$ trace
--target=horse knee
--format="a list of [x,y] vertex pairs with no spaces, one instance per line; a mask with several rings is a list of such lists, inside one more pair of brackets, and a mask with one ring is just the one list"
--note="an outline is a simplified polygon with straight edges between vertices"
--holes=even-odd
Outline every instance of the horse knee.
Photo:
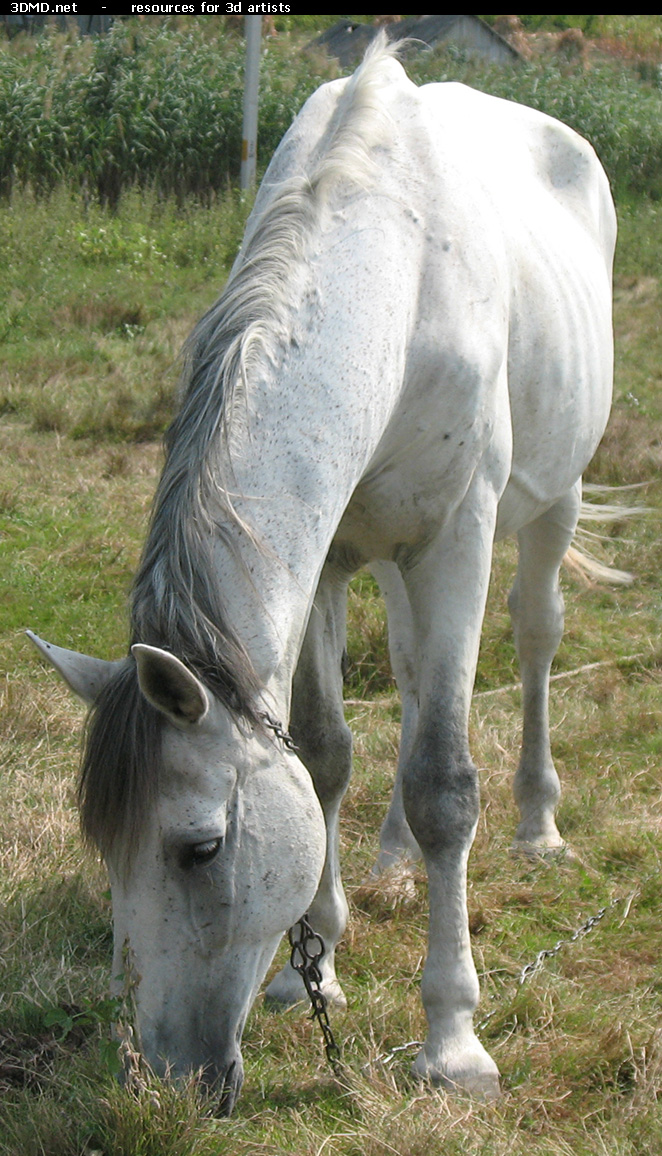
[[449,741],[449,736],[437,735],[417,739],[403,774],[403,797],[406,817],[412,832],[423,851],[433,855],[456,846],[465,847],[471,842],[479,814],[479,791],[477,770],[465,746]]

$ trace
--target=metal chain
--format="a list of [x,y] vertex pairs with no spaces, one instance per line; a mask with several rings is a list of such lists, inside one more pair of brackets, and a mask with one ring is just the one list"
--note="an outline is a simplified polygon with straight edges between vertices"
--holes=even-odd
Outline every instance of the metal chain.
[[[535,959],[523,966],[517,980],[517,985],[521,986],[540,969],[545,961],[557,955],[564,946],[570,946],[583,936],[587,934],[603,919],[606,914],[621,903],[626,902],[626,917],[636,891],[634,891],[624,900],[623,896],[614,897],[611,901],[585,920],[568,938],[558,940],[552,948],[543,949],[537,953]],[[476,1027],[476,1031],[481,1031],[497,1013],[495,1009],[487,1014]],[[651,873],[639,882],[639,889],[654,875]]]
[[274,719],[266,712],[262,712],[259,716],[266,725],[283,744],[286,749],[291,752],[296,752],[298,749],[291,736],[283,727],[281,723]]
[[423,1047],[423,1041],[417,1040],[413,1040],[401,1045],[396,1046],[389,1051],[379,1055],[374,1059],[363,1065],[362,1070],[364,1072],[369,1073],[373,1065],[379,1064],[387,1068],[394,1060],[399,1053],[415,1048],[419,1049]]
[[601,921],[606,913],[622,902],[622,897],[613,898],[610,903],[600,908],[595,914],[588,917],[568,938],[558,940],[553,947],[539,951],[534,960],[528,963],[521,969],[518,979],[519,986],[525,983],[542,965],[544,961],[555,956],[560,951],[562,947],[571,945],[583,936],[589,933],[595,925]]
[[[306,914],[289,931],[288,936],[291,949],[290,963],[293,968],[301,977],[312,1006],[311,1018],[318,1021],[323,1036],[327,1061],[336,1075],[340,1074],[341,1051],[332,1031],[327,1011],[327,998],[321,990],[322,977],[319,964],[325,949],[324,942],[320,934],[315,932],[311,926]],[[283,744],[287,751],[296,752],[298,748],[290,735],[277,720],[273,719],[267,712],[262,712],[261,718],[267,726]],[[311,944],[316,944],[317,950],[311,951]]]
[[[290,930],[288,936],[291,948],[290,966],[301,976],[312,1006],[311,1019],[318,1019],[324,1040],[326,1058],[336,1075],[341,1075],[341,1052],[333,1034],[327,1012],[327,998],[321,990],[322,975],[319,966],[325,947],[322,937],[313,930],[306,913]],[[565,946],[570,946],[593,929],[607,913],[624,901],[624,896],[618,896],[591,915],[567,938],[558,940],[552,948],[543,949],[537,953],[535,959],[522,967],[517,982],[520,987],[540,969],[545,961],[555,956]],[[376,1062],[389,1063],[401,1051],[420,1045],[420,1041],[412,1041],[378,1057]],[[482,1030],[497,1012],[493,1010],[476,1027],[477,1032]],[[625,898],[626,905],[625,920],[637,890]],[[639,882],[639,890],[655,873],[650,873]],[[317,951],[311,951],[311,946],[315,942],[317,946]]]
[[[519,987],[526,982],[542,965],[546,960],[553,957],[560,951],[562,947],[571,945],[584,935],[588,934],[596,924],[600,922],[609,911],[623,901],[623,897],[617,897],[608,904],[600,908],[595,914],[590,916],[566,939],[558,940],[553,947],[539,951],[534,960],[528,963],[521,969],[517,982]],[[411,1041],[377,1057],[374,1063],[380,1063],[386,1066],[392,1062],[396,1055],[401,1051],[423,1045],[418,1041]],[[496,1009],[487,1014],[476,1027],[476,1031],[481,1031],[497,1013]],[[366,1069],[371,1065],[366,1065]]]
[[[324,953],[325,947],[322,937],[312,929],[306,914],[290,930],[288,936],[291,948],[290,962],[292,967],[301,976],[312,1006],[311,1018],[318,1021],[323,1036],[327,1061],[336,1075],[340,1075],[341,1051],[332,1031],[327,1012],[327,998],[321,990],[322,977],[319,963]],[[311,950],[314,944],[318,950]]]

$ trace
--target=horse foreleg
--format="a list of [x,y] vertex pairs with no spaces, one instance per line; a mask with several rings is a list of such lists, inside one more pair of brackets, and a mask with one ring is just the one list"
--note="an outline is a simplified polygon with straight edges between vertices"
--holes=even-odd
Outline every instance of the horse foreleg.
[[489,576],[497,499],[492,487],[475,478],[468,496],[434,541],[403,572],[412,608],[420,666],[419,716],[413,745],[403,773],[403,794],[407,820],[424,856],[429,882],[430,913],[428,954],[420,986],[430,1032],[414,1064],[415,1073],[445,1086],[462,1088],[485,1099],[499,1095],[498,1068],[475,1035],[472,1022],[480,991],[471,951],[466,898],[467,861],[479,817],[478,775],[468,750],[468,716]]
[[548,701],[550,668],[563,633],[564,605],[558,581],[560,565],[574,535],[581,501],[579,485],[542,516],[519,532],[519,564],[509,603],[523,687],[523,735],[521,756],[514,782],[514,795],[521,815],[512,850],[533,854],[559,850],[566,847],[555,823],[555,811],[560,795],[560,783],[552,758],[550,743]]
[[[320,963],[323,993],[336,1005],[346,1006],[346,1000],[335,973],[335,948],[347,925],[348,907],[341,880],[339,857],[339,809],[351,775],[352,757],[351,733],[344,719],[341,663],[346,639],[346,601],[348,577],[328,562],[323,570],[293,683],[290,730],[300,756],[310,773],[324,813],[327,832],[326,859],[317,894],[309,910],[310,924],[324,941],[325,950]],[[287,1006],[299,1001],[305,994],[301,979],[288,963],[273,979],[266,991],[267,1001]],[[306,831],[293,832],[293,838],[306,839]]]
[[389,648],[391,666],[401,698],[402,708],[401,736],[398,763],[391,802],[380,831],[380,851],[373,873],[378,875],[393,868],[407,870],[408,865],[421,859],[421,852],[406,819],[402,794],[402,776],[412,747],[418,715],[418,685],[413,622],[407,591],[400,571],[394,563],[386,561],[371,562],[370,567],[383,595],[387,612]]

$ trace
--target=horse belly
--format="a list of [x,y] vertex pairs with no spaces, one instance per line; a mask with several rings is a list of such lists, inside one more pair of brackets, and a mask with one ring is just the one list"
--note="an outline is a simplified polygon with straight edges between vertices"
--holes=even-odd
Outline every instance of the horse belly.
[[[509,361],[509,388],[513,435],[513,458],[509,482],[501,501],[497,531],[499,537],[518,530],[565,494],[578,481],[594,454],[607,423],[611,403],[613,368],[610,287],[603,257],[587,244],[581,261],[550,271],[551,260],[547,265],[547,278],[544,285],[533,285],[529,279],[520,290],[521,299],[530,305],[513,309]],[[538,253],[537,277],[545,271],[545,262]],[[529,308],[534,300],[543,303],[536,309]]]
[[[500,495],[508,478],[513,443],[505,368],[507,349],[506,311],[484,291],[483,302],[470,322],[440,305],[434,317],[423,320],[409,351],[409,374],[396,407],[368,465],[347,506],[335,539],[352,547],[365,561],[398,556],[402,550],[415,551],[431,540],[459,506],[479,470]],[[460,295],[450,293],[447,298],[453,303]]]
[[396,480],[394,486],[366,487],[360,485],[354,493],[336,533],[336,544],[350,548],[360,559],[362,563],[375,559],[393,559],[403,547],[414,549],[434,536],[435,531],[444,519],[444,507],[449,505],[447,495],[443,487],[430,481],[428,485],[408,490]]

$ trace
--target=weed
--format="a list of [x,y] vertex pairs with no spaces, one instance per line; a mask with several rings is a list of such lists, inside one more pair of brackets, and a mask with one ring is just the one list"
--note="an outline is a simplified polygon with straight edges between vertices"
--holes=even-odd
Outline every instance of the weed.
[[[48,1028],[57,1028],[60,1034],[60,1041],[64,1041],[76,1030],[85,1032],[97,1027],[108,1029],[116,1022],[121,1013],[121,1001],[114,997],[107,997],[95,1000],[86,1000],[81,1008],[58,1005],[48,1010],[43,1017],[44,1026]],[[111,1071],[117,1074],[120,1069],[116,1043],[113,1051],[109,1052],[107,1058]],[[112,1041],[102,1041],[110,1044],[113,1048]]]

